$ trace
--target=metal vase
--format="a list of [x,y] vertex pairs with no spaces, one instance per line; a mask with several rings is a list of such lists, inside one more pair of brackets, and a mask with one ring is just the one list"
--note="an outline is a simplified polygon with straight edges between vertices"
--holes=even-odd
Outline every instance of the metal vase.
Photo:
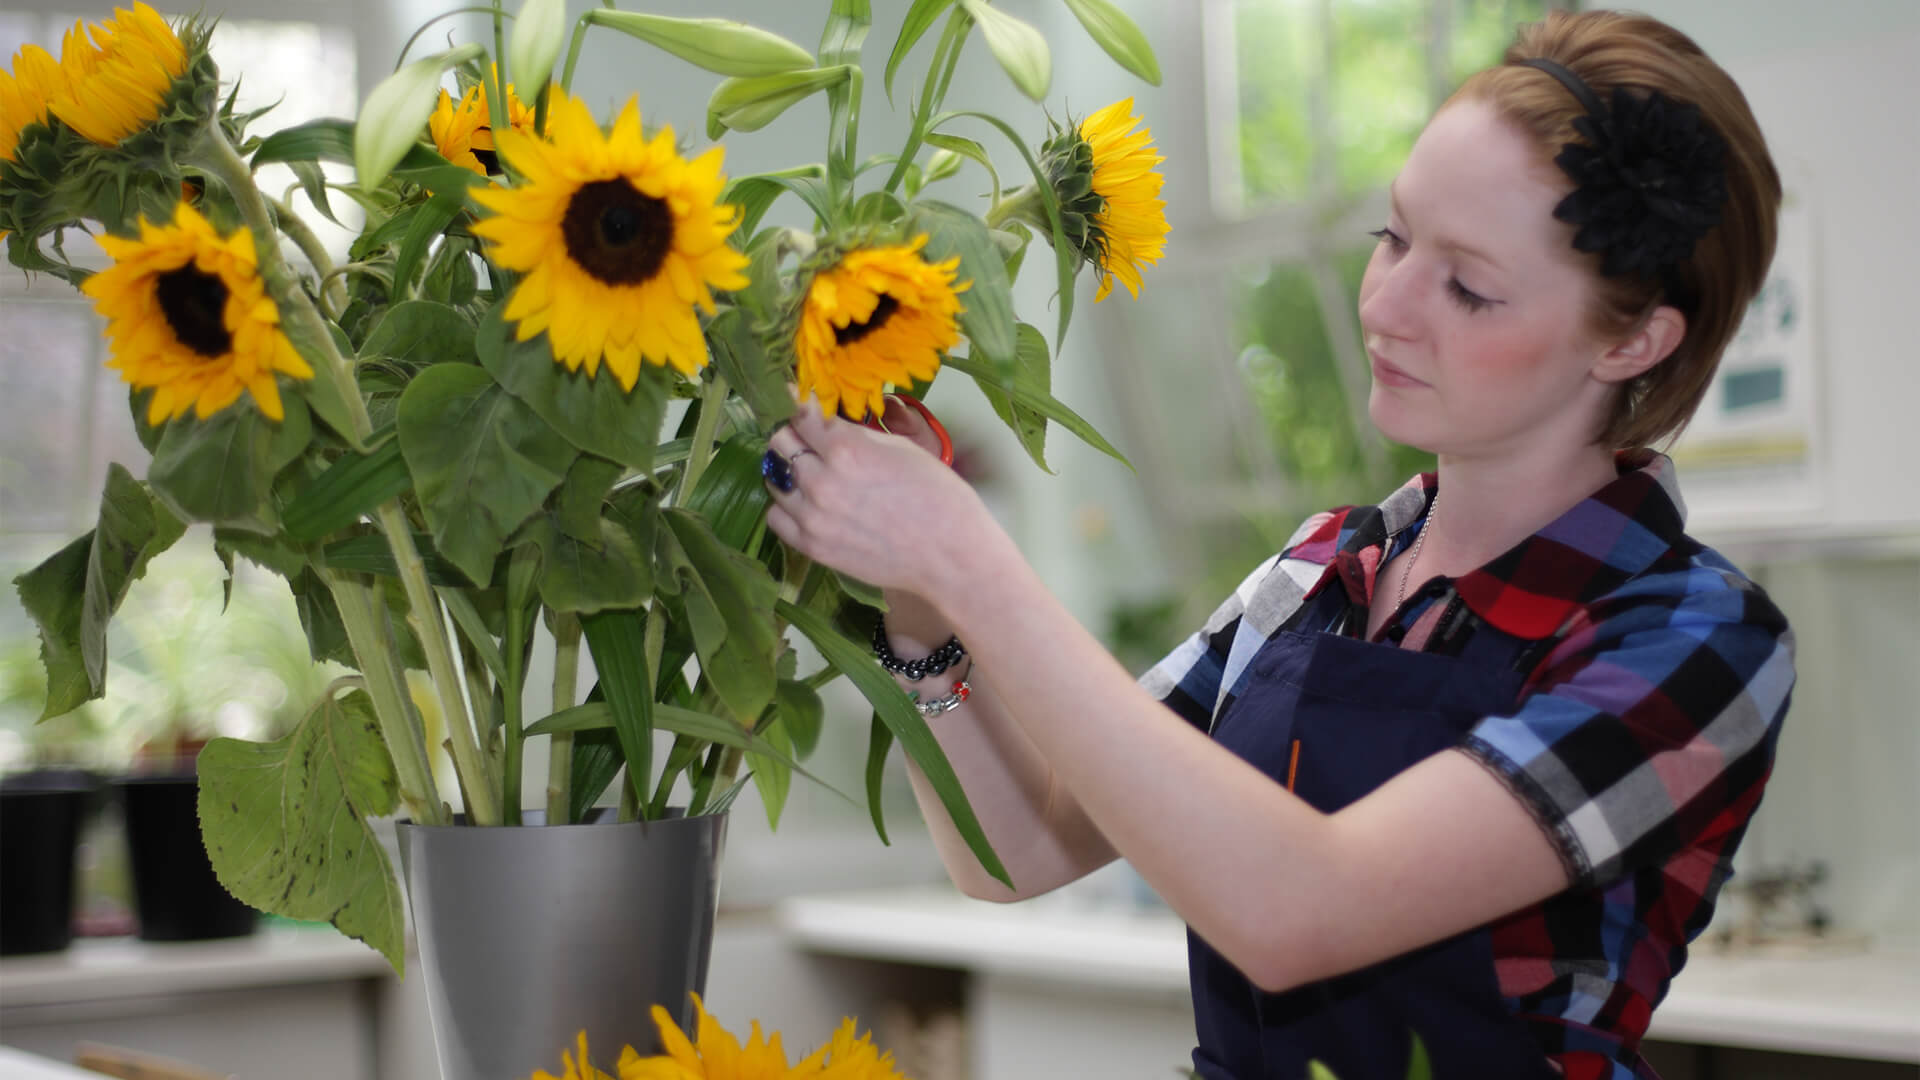
[[443,1080],[525,1080],[537,1069],[558,1072],[562,1055],[585,1029],[595,1061],[608,1066],[628,1044],[644,1055],[660,1052],[650,1006],[663,1005],[685,1031],[694,1029],[690,991],[704,993],[716,910],[726,814],[618,824],[607,810],[594,823],[546,828],[543,814],[528,811],[520,827],[427,826],[399,823],[396,831]]

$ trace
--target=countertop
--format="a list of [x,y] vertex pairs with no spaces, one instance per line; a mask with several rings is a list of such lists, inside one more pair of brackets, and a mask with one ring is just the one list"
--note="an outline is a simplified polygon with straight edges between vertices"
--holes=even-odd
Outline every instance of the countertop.
[[[816,951],[1115,990],[1168,993],[1187,989],[1185,927],[1171,912],[1047,897],[1012,906],[971,900],[943,886],[823,895],[792,899],[777,906],[777,920],[796,945]],[[1650,1038],[1920,1064],[1920,950],[1880,948],[1721,953],[1697,946],[1651,1021]]]
[[264,927],[248,937],[173,943],[144,942],[133,938],[76,939],[68,949],[55,953],[10,957],[0,960],[0,1008],[207,990],[218,990],[376,977],[390,970],[384,958],[365,945],[346,938],[330,927]]

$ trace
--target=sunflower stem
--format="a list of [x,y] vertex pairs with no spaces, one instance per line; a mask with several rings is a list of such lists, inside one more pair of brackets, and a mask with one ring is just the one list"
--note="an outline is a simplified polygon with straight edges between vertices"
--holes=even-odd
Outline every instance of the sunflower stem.
[[[234,148],[219,123],[209,122],[197,143],[195,161],[224,183],[256,240],[256,257],[262,278],[282,315],[317,355],[309,356],[318,377],[334,381],[357,436],[363,439],[372,433],[372,424],[347,362],[338,351],[326,324],[300,287],[280,250],[274,223],[249,167]],[[383,737],[395,762],[403,797],[418,820],[444,823],[444,815],[426,760],[424,734],[409,705],[392,641],[376,618],[381,614],[365,591],[340,579],[330,579],[356,658],[369,677]],[[431,660],[435,655],[431,644],[437,641],[442,671],[435,671],[435,684],[451,728],[466,724],[464,702],[454,681],[444,633],[419,614],[434,612],[424,570],[397,502],[389,501],[378,512],[394,553]],[[474,821],[492,813],[491,805],[467,807]],[[462,783],[488,794],[486,786],[472,783],[485,775],[461,776]],[[471,745],[471,727],[461,731]]]
[[296,212],[288,200],[274,200],[273,206],[278,212],[279,227],[295,244],[307,258],[321,284],[318,288],[320,297],[330,310],[329,315],[345,307],[347,298],[344,286],[337,280],[330,256],[311,228]]
[[[558,614],[554,620],[555,652],[551,710],[556,713],[574,706],[582,631],[578,616],[571,614]],[[572,733],[556,733],[551,736],[547,793],[547,821],[548,825],[569,823],[572,757],[574,738]]]
[[482,78],[485,85],[489,103],[488,125],[497,153],[499,145],[498,136],[502,128],[511,128],[511,116],[508,109],[504,79],[501,73],[506,55],[504,47],[503,14],[500,0],[494,0],[490,5],[494,45],[492,62],[482,71]]
[[446,722],[453,758],[467,797],[467,810],[470,821],[479,825],[501,824],[500,791],[483,756],[455,668],[440,612],[428,583],[423,562],[412,540],[411,526],[395,500],[380,505],[375,515],[394,555],[410,609],[409,623],[421,643]]
[[363,673],[383,740],[394,763],[401,799],[415,824],[444,825],[451,823],[434,781],[420,724],[416,722],[400,670],[393,662],[393,648],[383,614],[371,588],[342,573],[323,570],[322,575],[334,597],[351,645]]
[[920,103],[915,113],[907,142],[886,183],[885,191],[894,192],[904,178],[924,139],[928,119],[939,109],[971,25],[971,18],[962,7],[955,5],[927,70]]
[[563,68],[560,83],[562,91],[570,94],[571,84],[579,54],[584,42],[584,36],[589,26],[594,23],[593,12],[589,11],[576,20],[567,55]]
[[1024,185],[1010,192],[999,202],[990,208],[986,216],[986,223],[991,228],[997,228],[1010,219],[1022,220],[1051,236],[1051,226],[1045,216],[1039,190],[1034,185]]
[[724,410],[724,402],[729,388],[726,380],[716,369],[703,392],[701,412],[697,421],[685,474],[676,494],[675,505],[684,505],[708,465],[720,417]]

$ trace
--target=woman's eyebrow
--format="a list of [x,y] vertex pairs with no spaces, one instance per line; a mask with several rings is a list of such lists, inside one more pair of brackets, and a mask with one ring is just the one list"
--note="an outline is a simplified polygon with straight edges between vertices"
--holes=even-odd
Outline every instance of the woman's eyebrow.
[[[1443,249],[1481,262],[1496,270],[1505,269],[1505,264],[1484,250],[1443,235],[1430,239],[1432,244]],[[1397,198],[1397,180],[1389,185],[1389,199],[1393,214],[1404,221],[1408,218]]]

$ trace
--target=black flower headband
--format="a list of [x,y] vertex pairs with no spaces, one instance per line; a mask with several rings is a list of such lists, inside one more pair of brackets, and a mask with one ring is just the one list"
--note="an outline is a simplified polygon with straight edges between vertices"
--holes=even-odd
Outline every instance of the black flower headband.
[[1675,266],[1691,254],[1697,241],[1719,222],[1726,198],[1725,143],[1694,105],[1676,103],[1656,90],[1637,97],[1615,86],[1609,109],[1580,78],[1557,62],[1530,58],[1519,63],[1547,72],[1571,91],[1588,113],[1572,122],[1588,143],[1567,142],[1554,160],[1577,186],[1553,210],[1556,218],[1579,227],[1573,243],[1579,251],[1603,254],[1602,275],[1642,274],[1663,280],[1670,294],[1676,291]]

